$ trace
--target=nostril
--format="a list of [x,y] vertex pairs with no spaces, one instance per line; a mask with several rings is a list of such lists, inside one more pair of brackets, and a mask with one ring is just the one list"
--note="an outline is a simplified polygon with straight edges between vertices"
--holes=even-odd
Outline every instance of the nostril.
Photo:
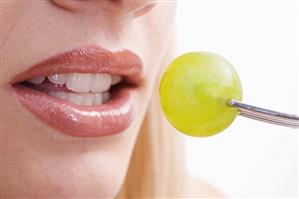
[[146,5],[145,6],[138,9],[134,12],[134,14],[136,17],[144,15],[148,13],[154,8],[156,4],[154,3]]
[[67,10],[73,11],[78,9],[79,8],[78,5],[78,1],[66,0],[50,0],[53,4],[60,8]]
[[60,8],[70,11],[77,11],[87,13],[100,13],[102,10],[102,13],[109,13],[113,15],[114,16],[121,16],[125,15],[129,13],[136,17],[146,14],[151,11],[156,4],[157,4],[156,1],[146,0],[91,0],[50,0],[54,5]]

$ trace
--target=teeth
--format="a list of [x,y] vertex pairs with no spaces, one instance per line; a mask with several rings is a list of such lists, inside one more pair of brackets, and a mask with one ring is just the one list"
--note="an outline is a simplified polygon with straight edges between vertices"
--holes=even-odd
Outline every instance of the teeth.
[[103,92],[109,90],[109,89],[111,85],[112,79],[110,75],[106,74],[96,74],[92,76],[93,78],[92,77],[92,82],[90,86],[92,92]]
[[49,92],[49,95],[57,98],[62,99],[64,100],[68,98],[67,93],[65,92]]
[[[82,105],[100,105],[107,102],[110,98],[110,94],[108,91],[112,85],[118,84],[122,80],[121,76],[116,75],[102,74],[80,73],[70,73],[66,74],[55,74],[47,77],[50,82],[57,85],[61,85],[65,84],[66,88],[72,92],[49,92],[48,94],[52,96],[60,99],[69,101],[75,104]],[[45,80],[46,76],[41,76],[36,78],[29,80],[28,81],[34,84],[41,84]]]
[[110,98],[110,93],[108,92],[104,92],[103,95],[103,103],[106,103]]
[[31,82],[30,83],[36,84],[40,84],[45,80],[45,76],[39,76],[41,77],[37,77],[27,81]]
[[49,76],[48,77],[49,81],[50,81],[55,84],[65,84],[67,80],[67,74],[57,74]]
[[68,93],[67,100],[75,104],[81,105],[81,104],[83,100],[83,95],[72,93]]
[[[109,90],[112,84],[113,85],[118,84],[122,80],[121,76],[116,75],[102,74],[80,73],[71,73],[67,74],[56,74],[49,76],[48,75],[49,82],[50,81],[55,84],[65,84],[68,89],[75,92],[85,93],[92,92],[103,92]],[[38,84],[42,83],[45,78],[46,77],[39,77],[32,80],[29,80],[30,82]]]
[[101,105],[103,102],[103,94],[101,93],[96,93],[94,98],[93,105]]
[[66,83],[66,87],[70,90],[76,92],[89,92],[90,88],[90,86],[92,75],[87,73],[74,73],[69,75]]
[[103,92],[109,90],[110,87],[112,82],[112,78],[111,75],[105,74],[99,74],[79,73],[74,73],[72,74],[68,74],[66,83],[66,87],[70,90],[76,92],[85,92],[85,93],[90,91],[93,92]]
[[84,96],[81,104],[84,105],[93,105],[94,98],[94,94],[92,94],[86,93],[88,94],[83,94]]
[[69,101],[75,104],[80,105],[88,106],[95,105],[100,105],[107,102],[109,100],[110,96],[111,95],[107,92],[101,93],[80,93],[80,94],[68,92],[49,92],[49,95],[54,97],[57,98]]
[[114,85],[120,82],[122,79],[121,77],[116,75],[112,75],[112,80],[111,84]]

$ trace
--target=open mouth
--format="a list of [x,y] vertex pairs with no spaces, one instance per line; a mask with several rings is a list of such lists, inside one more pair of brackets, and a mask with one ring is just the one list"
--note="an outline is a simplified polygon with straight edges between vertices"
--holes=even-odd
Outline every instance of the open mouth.
[[88,137],[92,137],[112,135],[120,133],[129,127],[133,120],[138,103],[137,99],[139,86],[141,81],[142,64],[138,56],[129,51],[124,51],[113,53],[104,49],[94,46],[89,46],[84,48],[78,49],[53,57],[30,68],[16,77],[11,84],[15,95],[22,104],[41,121],[63,133],[73,136]]
[[113,75],[102,73],[97,74],[87,73],[65,73],[63,74],[56,74],[48,76],[41,76],[28,80],[16,84],[13,86],[22,86],[41,92],[58,99],[64,100],[70,102],[74,104],[85,106],[99,106],[108,102],[113,94],[118,90],[124,87],[128,86],[134,87],[135,85],[128,83],[130,82],[123,81],[121,76],[117,75]]

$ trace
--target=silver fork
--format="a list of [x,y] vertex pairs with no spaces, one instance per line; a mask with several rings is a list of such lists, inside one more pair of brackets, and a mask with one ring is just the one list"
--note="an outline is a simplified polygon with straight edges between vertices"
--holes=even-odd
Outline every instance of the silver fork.
[[229,105],[238,109],[240,115],[248,118],[264,122],[282,126],[290,127],[295,129],[299,128],[299,117],[296,115],[288,114],[270,110],[254,106],[240,102],[236,100],[233,99],[228,101]]

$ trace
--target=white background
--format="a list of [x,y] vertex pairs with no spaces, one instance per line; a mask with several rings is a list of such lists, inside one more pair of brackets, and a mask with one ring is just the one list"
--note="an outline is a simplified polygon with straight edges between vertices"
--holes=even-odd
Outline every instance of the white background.
[[[198,0],[193,1],[179,0],[177,20],[178,26],[179,52],[183,53],[187,51],[212,51],[225,57],[234,65],[240,76],[243,85],[244,97],[242,101],[255,105],[276,110],[298,114],[298,83],[297,14],[296,1],[279,0],[229,0]],[[282,127],[262,123],[239,117],[230,127],[220,134],[209,138],[194,138],[186,137],[186,161],[189,172],[193,175],[209,182],[229,196],[234,197],[246,196],[251,197],[297,197],[297,135],[298,131]]]

